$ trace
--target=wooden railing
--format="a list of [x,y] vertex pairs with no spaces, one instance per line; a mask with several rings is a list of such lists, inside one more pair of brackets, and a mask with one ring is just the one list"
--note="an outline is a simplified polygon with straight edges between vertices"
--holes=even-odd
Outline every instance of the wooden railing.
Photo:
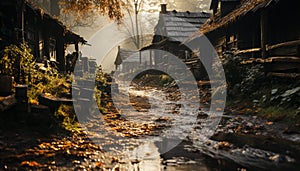
[[290,41],[277,44],[273,45],[266,45],[266,50],[268,51],[279,48],[284,47],[299,45],[300,45],[300,40],[296,40],[294,41]]

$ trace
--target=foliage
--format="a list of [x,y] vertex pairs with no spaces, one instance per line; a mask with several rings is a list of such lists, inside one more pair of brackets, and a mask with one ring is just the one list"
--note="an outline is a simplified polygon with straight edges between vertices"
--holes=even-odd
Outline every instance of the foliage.
[[160,76],[160,85],[163,85],[172,83],[174,80],[171,76],[164,74]]
[[104,90],[107,85],[107,80],[101,66],[100,65],[97,69],[96,74],[96,83],[97,87],[95,89],[95,99],[98,107],[102,113],[103,113],[105,109],[102,107],[101,102],[102,91],[106,91]]
[[124,4],[122,0],[92,0],[94,1],[86,0],[60,0],[60,4],[62,8],[62,12],[69,15],[74,17],[74,20],[78,22],[79,21],[88,17],[96,14],[97,13],[103,15],[107,15],[110,19],[117,20],[118,20],[122,19],[123,15],[123,14],[121,9]]
[[299,122],[300,118],[298,112],[299,114],[299,109],[297,110],[295,110],[291,108],[285,108],[277,106],[269,106],[260,111],[259,115],[268,120],[273,121],[279,121],[284,119],[285,121],[290,122],[295,122],[295,123]]
[[102,85],[106,84],[106,80],[107,82],[105,75],[105,73],[103,71],[101,66],[100,65],[97,69],[96,74],[96,80],[97,84],[102,84]]
[[172,84],[176,84],[175,80],[172,77],[165,73],[158,71],[160,72],[158,72],[154,74],[150,72],[153,72],[149,70],[141,73],[135,77],[132,81],[132,83],[136,84],[140,86],[158,87],[161,87],[159,88]]
[[[56,97],[65,97],[69,95],[71,87],[72,77],[69,75],[63,75],[59,73],[54,69],[49,68],[45,73],[37,70],[34,70],[33,74],[32,75],[32,80],[30,88],[28,91],[29,102],[33,102],[38,101],[38,97],[43,94]],[[79,132],[79,124],[77,121],[75,113],[72,106],[63,105],[62,104],[56,112],[55,115],[58,119],[60,122],[61,126],[65,129],[69,131],[72,131]]]
[[55,114],[57,116],[55,117],[61,118],[62,122],[62,127],[69,131],[76,132],[80,132],[80,126],[77,120],[75,112],[73,107],[71,106],[65,105],[61,105]]
[[232,55],[224,54],[222,60],[228,86],[228,98],[226,106],[229,108],[235,109],[239,112],[251,114],[257,114],[269,120],[276,121],[284,120],[288,122],[293,121],[296,123],[300,121],[300,107],[299,109],[300,84],[299,80],[290,78],[282,78],[266,76],[263,65],[259,64],[255,64],[241,65],[242,57],[233,57]]
[[[0,74],[5,74],[19,79],[18,83],[30,84],[28,92],[29,102],[33,103],[38,105],[38,97],[43,94],[48,94],[55,97],[63,97],[67,96],[70,92],[71,85],[72,79],[70,75],[62,75],[56,70],[48,67],[46,71],[41,71],[37,68],[32,54],[30,49],[26,43],[18,45],[12,45],[5,47],[1,54],[0,64],[1,68],[0,70]],[[75,112],[73,111],[71,106],[62,105],[56,113],[57,117],[62,118],[62,125],[65,129],[70,130],[77,130],[78,126],[76,121]]]
[[241,83],[241,91],[246,94],[250,92],[253,92],[258,91],[266,79],[264,74],[263,67],[263,66],[258,64],[253,66],[252,66],[246,69],[244,77]]
[[242,96],[248,97],[259,90],[263,85],[265,82],[265,74],[263,68],[263,66],[258,64],[252,65],[242,65],[241,63],[243,59],[243,58],[238,56],[234,57],[231,53],[224,53],[221,58],[226,78],[229,98],[233,97],[238,98],[245,98]]
[[38,97],[42,94],[48,93],[56,97],[63,97],[69,94],[71,86],[71,77],[67,75],[62,75],[58,73],[58,72],[54,70],[53,69],[51,73],[47,71],[47,74],[35,70],[35,71],[34,73],[33,71],[31,88],[29,89],[28,94],[29,100],[38,100]]
[[3,74],[8,75],[14,77],[17,82],[19,83],[23,83],[28,84],[30,80],[30,76],[35,64],[34,56],[31,54],[31,50],[26,43],[23,43],[19,45],[10,45],[4,48],[5,49],[1,51],[0,68],[1,66],[0,73],[1,74]]
[[245,74],[245,68],[240,65],[241,59],[238,57],[234,57],[230,54],[224,54],[222,57],[222,62],[224,70],[226,77],[226,79],[228,86],[229,89],[234,87],[236,84],[240,84],[242,81]]

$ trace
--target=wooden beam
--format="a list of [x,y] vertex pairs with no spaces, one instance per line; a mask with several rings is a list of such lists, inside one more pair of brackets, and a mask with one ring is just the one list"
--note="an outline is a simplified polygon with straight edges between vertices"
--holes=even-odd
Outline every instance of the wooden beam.
[[235,55],[242,54],[246,53],[257,52],[261,51],[261,48],[250,48],[252,49],[239,50],[235,51],[234,54]]
[[288,56],[284,57],[270,57],[265,59],[259,58],[253,58],[247,59],[242,61],[241,64],[245,64],[260,63],[271,63],[275,62],[288,63],[300,63],[300,57],[291,57]]
[[270,72],[266,75],[269,76],[281,77],[290,78],[296,78],[300,77],[300,73],[282,73]]
[[267,28],[267,13],[264,11],[263,11],[260,17],[260,24],[261,40],[261,54],[263,59],[267,58],[266,57],[266,48],[267,36],[266,32],[267,30],[266,26]]
[[277,44],[273,45],[266,45],[266,51],[270,51],[270,50],[279,48],[284,47],[298,45],[300,45],[300,40],[296,40],[294,41],[290,41]]
[[185,64],[188,65],[192,64],[197,63],[200,61],[198,60],[193,60],[189,61],[186,61]]
[[288,57],[270,57],[266,59],[265,58],[265,62],[269,63],[272,62],[291,62],[295,63],[299,62],[300,64],[300,57],[290,57],[286,56]]

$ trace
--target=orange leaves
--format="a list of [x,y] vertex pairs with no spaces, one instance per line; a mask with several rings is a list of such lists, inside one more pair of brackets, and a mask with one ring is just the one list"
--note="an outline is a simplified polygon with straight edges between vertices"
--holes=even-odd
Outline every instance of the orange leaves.
[[99,15],[99,14],[108,16],[110,19],[115,20],[121,20],[123,17],[122,9],[123,3],[121,0],[95,0],[91,1],[83,0],[63,0],[65,1],[60,1],[60,4],[62,8],[63,13],[68,14],[74,17],[78,20],[85,20],[88,16],[95,15]]
[[49,93],[45,93],[45,96],[48,97],[53,97],[53,95]]
[[23,161],[21,164],[21,166],[35,167],[38,167],[42,165],[35,161]]
[[252,113],[254,112],[253,109],[249,108],[243,108],[245,109],[241,109],[240,111],[236,112],[240,115]]
[[240,132],[242,128],[242,126],[240,124],[235,130],[235,132]]
[[273,125],[275,123],[271,122],[267,122],[264,124],[269,125]]
[[224,110],[221,108],[218,108],[214,109],[218,112],[220,112]]
[[95,164],[96,168],[101,168],[102,167],[104,163],[100,161],[101,162],[98,162]]
[[224,142],[218,142],[219,147],[229,148],[230,147],[230,143],[226,141],[222,141]]
[[220,141],[222,142],[219,142],[212,147],[217,150],[220,149],[229,149],[231,145],[229,142],[225,141]]
[[35,105],[39,105],[39,102],[36,100],[30,100],[30,102],[28,103]]

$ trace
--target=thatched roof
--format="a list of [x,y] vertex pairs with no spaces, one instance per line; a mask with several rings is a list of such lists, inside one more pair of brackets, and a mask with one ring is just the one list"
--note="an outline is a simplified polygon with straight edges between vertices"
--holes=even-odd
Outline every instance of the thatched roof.
[[218,18],[213,17],[208,20],[200,27],[200,32],[203,34],[210,32],[227,24],[230,23],[247,14],[250,12],[254,12],[260,9],[268,7],[271,3],[275,1],[276,2],[280,0],[244,0],[243,2],[242,0],[240,7],[236,9],[224,17]]

